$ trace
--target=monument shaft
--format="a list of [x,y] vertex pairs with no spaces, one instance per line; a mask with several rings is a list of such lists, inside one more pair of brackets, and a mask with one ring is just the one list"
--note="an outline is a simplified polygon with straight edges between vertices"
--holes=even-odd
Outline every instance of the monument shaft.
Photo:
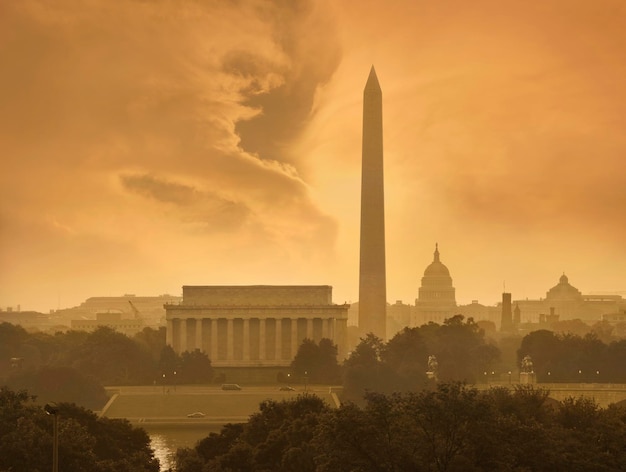
[[360,253],[359,306],[359,330],[364,334],[371,332],[382,339],[386,339],[386,272],[385,249],[384,198],[383,146],[382,111],[382,92],[373,66],[364,90],[363,109],[362,162],[361,204]]

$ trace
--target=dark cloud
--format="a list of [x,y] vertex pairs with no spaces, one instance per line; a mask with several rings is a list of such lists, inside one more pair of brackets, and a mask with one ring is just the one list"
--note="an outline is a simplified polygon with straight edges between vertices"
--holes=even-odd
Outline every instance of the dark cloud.
[[158,201],[180,205],[189,205],[197,202],[200,197],[199,193],[194,187],[174,182],[166,181],[158,178],[153,175],[122,175],[120,178],[125,188],[131,191],[147,197],[153,198]]
[[[241,139],[241,146],[249,152],[291,163],[298,162],[298,156],[291,155],[288,151],[288,145],[296,139],[310,119],[316,92],[320,86],[329,81],[340,62],[341,54],[336,26],[330,21],[323,5],[310,2],[299,1],[297,2],[277,2],[278,6],[270,13],[266,13],[273,25],[272,34],[281,50],[289,59],[282,73],[284,80],[280,85],[268,90],[261,90],[247,97],[246,104],[259,110],[259,114],[247,120],[239,121],[236,129]],[[250,74],[250,67],[260,67],[258,63],[250,58],[248,54],[237,54],[225,58],[224,68],[236,74]]]
[[213,193],[200,191],[193,186],[160,178],[153,175],[133,174],[120,176],[123,187],[129,191],[154,200],[160,203],[171,204],[176,207],[175,211],[171,212],[172,216],[182,223],[193,225],[197,230],[215,232],[232,231],[241,227],[251,216],[251,211],[245,204],[228,200]]

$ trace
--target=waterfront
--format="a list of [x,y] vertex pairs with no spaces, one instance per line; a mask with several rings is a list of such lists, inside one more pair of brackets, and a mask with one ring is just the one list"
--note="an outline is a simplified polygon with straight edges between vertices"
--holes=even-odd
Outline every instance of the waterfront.
[[[212,432],[219,432],[223,424],[245,422],[253,414],[257,412],[261,403],[268,400],[277,401],[292,399],[305,392],[300,386],[297,390],[280,390],[278,386],[245,386],[243,390],[222,390],[220,386],[202,386],[180,385],[175,389],[165,390],[151,386],[125,386],[107,387],[110,399],[100,415],[110,418],[123,418],[146,430],[151,440],[151,445],[161,464],[161,472],[167,471],[174,463],[173,458],[177,449],[183,447],[194,447],[197,441],[207,436]],[[329,405],[338,406],[339,402],[331,387],[320,385],[307,385],[306,392],[316,395],[325,400]],[[200,412],[205,416],[198,418],[188,417],[195,412]]]
[[151,442],[151,446],[155,452],[155,456],[159,459],[161,472],[164,472],[174,465],[174,456],[178,448],[187,447],[194,447],[198,441],[209,435],[210,432],[219,432],[222,426],[218,424],[204,424],[200,425],[184,425],[186,426],[175,425],[141,426],[148,432]]

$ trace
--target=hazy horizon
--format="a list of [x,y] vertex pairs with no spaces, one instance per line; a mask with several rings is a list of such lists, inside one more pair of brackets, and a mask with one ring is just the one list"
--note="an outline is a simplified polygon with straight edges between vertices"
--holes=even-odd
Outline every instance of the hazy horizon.
[[622,86],[626,71],[626,5],[617,0],[549,0],[535,4],[490,0],[397,1],[387,6],[375,1],[217,2],[57,1],[27,0],[0,3],[0,151],[5,168],[0,180],[0,306],[42,311],[75,306],[91,296],[180,294],[182,285],[332,285],[334,303],[357,302],[362,106],[362,93],[371,65],[375,66],[383,95],[387,301],[414,303],[425,267],[431,262],[436,242],[453,279],[458,303],[496,304],[505,284],[514,299],[541,299],[564,272],[583,294],[626,291],[626,171],[626,92]]

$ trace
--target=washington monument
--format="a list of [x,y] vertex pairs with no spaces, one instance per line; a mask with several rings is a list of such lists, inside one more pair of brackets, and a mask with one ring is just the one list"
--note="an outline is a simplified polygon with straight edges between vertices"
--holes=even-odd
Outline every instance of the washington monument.
[[359,331],[363,334],[371,332],[382,339],[386,340],[386,272],[385,249],[384,198],[382,107],[382,93],[373,65],[364,90],[363,107],[361,210],[360,246],[359,315]]

